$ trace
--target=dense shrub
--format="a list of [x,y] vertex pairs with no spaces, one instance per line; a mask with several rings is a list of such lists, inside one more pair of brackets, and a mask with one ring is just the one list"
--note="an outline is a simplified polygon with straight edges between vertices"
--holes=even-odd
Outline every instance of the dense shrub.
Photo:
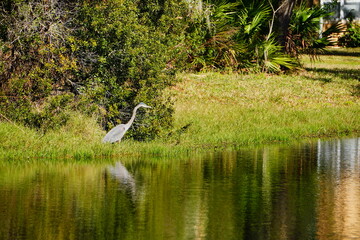
[[321,7],[315,6],[310,8],[305,5],[306,4],[302,4],[295,8],[291,20],[289,30],[288,42],[286,46],[286,51],[293,56],[297,57],[300,54],[308,54],[313,57],[316,57],[319,53],[323,51],[326,46],[334,44],[330,40],[332,33],[338,33],[341,29],[341,25],[337,23],[334,24],[319,36],[320,26],[320,20],[323,18],[327,18],[333,14],[331,11],[332,4]]
[[79,28],[70,40],[70,46],[79,63],[79,71],[76,72],[77,78],[75,83],[80,93],[89,100],[88,104],[95,104],[102,109],[101,123],[107,129],[121,122],[127,121],[130,117],[132,108],[139,102],[144,102],[154,107],[152,111],[147,111],[148,116],[141,121],[141,125],[135,125],[137,138],[154,137],[161,129],[170,127],[172,120],[172,105],[170,99],[163,95],[162,91],[174,82],[174,75],[172,70],[165,66],[168,59],[168,45],[160,40],[163,33],[150,23],[142,23],[141,13],[133,1],[118,2],[114,1],[84,4],[79,14],[78,21]]
[[269,33],[269,22],[272,16],[272,11],[267,1],[261,1],[227,2],[215,0],[205,3],[199,8],[193,7],[197,10],[192,13],[192,21],[185,35],[185,40],[188,51],[188,60],[190,68],[195,70],[204,69],[213,69],[243,71],[253,71],[278,72],[283,68],[292,68],[295,62],[283,52],[278,43],[274,41],[273,34]]
[[0,16],[0,92],[1,98],[0,105],[2,113],[12,120],[19,121],[31,126],[42,128],[53,128],[66,122],[66,111],[70,106],[73,98],[71,80],[73,70],[77,68],[75,59],[69,54],[66,48],[66,39],[71,33],[70,23],[72,18],[72,5],[59,2],[52,4],[46,4],[41,1],[8,1],[1,4],[3,12]]
[[29,1],[9,1],[1,6],[4,11],[0,18],[1,50],[0,76],[1,112],[9,118],[43,130],[56,127],[66,123],[68,110],[77,110],[98,115],[99,122],[106,129],[129,119],[133,107],[140,102],[145,102],[153,107],[141,121],[136,121],[135,130],[129,133],[138,139],[153,138],[172,125],[172,104],[168,96],[163,95],[164,89],[174,83],[174,70],[169,62],[177,55],[175,45],[179,35],[177,30],[182,29],[184,7],[176,1],[169,1],[159,4],[148,4],[146,0],[138,1],[129,0],[121,1],[116,0],[106,1],[77,1],[55,0],[48,1],[33,0]]
[[347,27],[347,31],[346,32],[343,36],[339,38],[339,44],[340,46],[349,47],[360,47],[360,25],[355,23],[356,22],[350,22]]

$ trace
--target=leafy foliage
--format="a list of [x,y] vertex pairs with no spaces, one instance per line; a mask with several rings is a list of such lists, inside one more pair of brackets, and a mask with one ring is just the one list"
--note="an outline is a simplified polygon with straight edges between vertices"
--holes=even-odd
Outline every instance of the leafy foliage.
[[[2,112],[10,119],[24,123],[30,126],[45,130],[60,126],[67,122],[69,110],[77,110],[97,115],[101,125],[106,129],[129,119],[133,107],[140,102],[145,102],[153,107],[152,111],[136,125],[132,135],[138,139],[153,138],[172,125],[172,104],[169,98],[163,94],[163,90],[175,81],[173,68],[168,63],[175,54],[177,49],[173,47],[177,41],[176,31],[182,26],[181,17],[183,6],[175,1],[168,1],[164,4],[147,5],[146,1],[119,0],[105,1],[81,1],[69,2],[65,0],[54,0],[48,1],[32,0],[30,1],[9,1],[1,7],[5,10],[0,19],[1,38],[0,89],[3,100],[0,104]],[[157,18],[148,18],[155,10]]]
[[347,25],[347,29],[345,35],[339,38],[339,45],[346,47],[360,47],[360,25],[350,20],[348,24]]
[[80,71],[77,71],[79,91],[91,100],[91,102],[101,107],[102,111],[101,122],[107,129],[121,122],[128,120],[133,107],[140,102],[144,102],[155,108],[149,115],[141,121],[142,125],[135,125],[137,130],[134,134],[140,139],[151,138],[158,134],[161,128],[168,128],[171,124],[172,105],[169,99],[162,95],[162,91],[174,81],[174,72],[165,65],[168,59],[168,46],[166,42],[162,42],[161,33],[156,26],[143,24],[139,10],[131,0],[123,3],[114,1],[108,3],[84,4],[79,19],[79,29],[71,40],[71,47],[77,59],[82,59]]
[[283,69],[291,69],[296,66],[296,62],[290,57],[283,53],[281,46],[274,40],[272,32],[268,33],[268,23],[271,17],[271,7],[264,3],[260,4],[260,5],[253,3],[240,11],[239,20],[240,18],[240,30],[237,37],[238,41],[242,43],[247,49],[246,59],[250,59],[252,63],[256,63],[255,67],[264,72],[279,72]]
[[302,4],[294,10],[294,13],[291,20],[289,31],[288,41],[286,47],[286,51],[293,56],[297,56],[302,53],[309,54],[315,57],[319,52],[323,51],[324,47],[331,44],[330,39],[330,35],[335,32],[339,32],[341,29],[341,24],[335,24],[322,33],[322,37],[319,37],[319,33],[320,19],[328,17],[332,14],[327,7],[320,8],[316,6],[311,8],[306,7],[306,5]]
[[71,86],[70,81],[73,70],[77,68],[75,60],[67,53],[66,44],[66,39],[71,32],[70,24],[72,11],[71,6],[56,1],[52,4],[46,4],[41,1],[33,1],[29,3],[21,1],[16,1],[3,7],[5,11],[0,18],[1,31],[0,50],[0,82],[0,94],[2,99],[0,103],[1,111],[7,114],[11,119],[23,122],[31,126],[42,128],[52,128],[67,121],[65,111],[69,106],[68,102],[72,102]]
[[192,65],[192,69],[198,70],[203,69],[227,69],[245,71],[252,69],[269,72],[277,72],[284,68],[291,68],[295,65],[294,60],[282,53],[281,49],[273,39],[268,37],[268,23],[271,16],[271,9],[266,2],[259,2],[247,4],[240,2],[235,2],[213,1],[213,3],[208,5],[203,5],[201,14],[196,15],[196,20],[186,34],[192,37],[187,39],[186,46],[194,46],[190,52],[188,60]]

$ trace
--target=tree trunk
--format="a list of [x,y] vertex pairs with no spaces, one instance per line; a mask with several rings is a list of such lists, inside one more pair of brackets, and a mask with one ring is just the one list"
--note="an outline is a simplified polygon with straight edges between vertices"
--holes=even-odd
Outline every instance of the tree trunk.
[[294,7],[296,2],[296,0],[284,0],[280,2],[280,6],[275,16],[275,30],[277,34],[277,39],[280,45],[284,47],[285,47],[286,43],[286,39],[288,34],[288,30],[292,13]]

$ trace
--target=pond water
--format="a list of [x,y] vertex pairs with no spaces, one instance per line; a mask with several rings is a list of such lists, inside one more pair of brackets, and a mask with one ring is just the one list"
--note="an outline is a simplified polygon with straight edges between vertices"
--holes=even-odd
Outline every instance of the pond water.
[[212,239],[360,239],[360,138],[324,141],[286,145],[267,146],[249,149],[213,152],[180,159],[114,159],[107,163],[63,163],[0,164],[0,239]]

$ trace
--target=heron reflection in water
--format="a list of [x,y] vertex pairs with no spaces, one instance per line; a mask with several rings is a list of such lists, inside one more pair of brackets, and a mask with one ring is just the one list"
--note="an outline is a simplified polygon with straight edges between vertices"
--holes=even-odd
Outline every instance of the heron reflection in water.
[[123,165],[122,163],[116,161],[115,166],[109,166],[107,167],[107,171],[116,181],[122,185],[121,189],[130,190],[131,192],[132,197],[135,197],[136,189],[135,179],[133,177],[129,172]]

